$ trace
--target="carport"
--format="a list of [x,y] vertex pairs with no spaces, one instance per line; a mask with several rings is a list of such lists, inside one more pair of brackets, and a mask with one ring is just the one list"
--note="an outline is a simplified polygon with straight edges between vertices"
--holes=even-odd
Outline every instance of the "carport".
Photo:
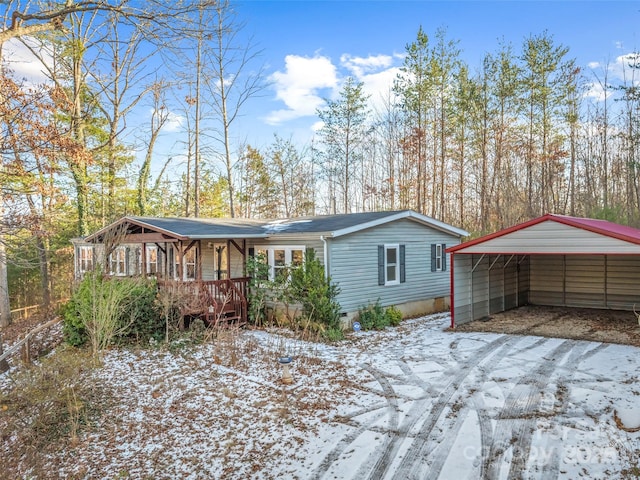
[[625,310],[633,310],[636,303],[640,309],[640,230],[602,220],[548,214],[527,222],[451,247],[445,251],[451,255],[451,327],[491,316],[490,315],[529,304],[540,305]]

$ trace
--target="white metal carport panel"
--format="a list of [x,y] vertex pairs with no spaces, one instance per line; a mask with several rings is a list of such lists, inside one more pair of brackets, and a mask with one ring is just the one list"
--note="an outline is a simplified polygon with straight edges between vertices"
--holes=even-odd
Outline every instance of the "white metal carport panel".
[[580,255],[578,256],[564,256],[565,268],[565,300],[564,304],[567,306],[602,308],[606,306],[606,300],[605,296],[606,286],[605,271],[605,255]]
[[472,315],[474,320],[477,319],[488,317],[490,313],[489,305],[490,303],[490,286],[489,277],[490,257],[486,255],[472,255],[473,268],[471,281],[472,289]]
[[553,221],[545,221],[468,247],[457,251],[456,254],[467,253],[503,253],[544,254],[561,253],[572,254],[609,254],[613,252],[617,254],[640,254],[640,245],[592,232]]
[[606,257],[607,277],[607,282],[606,295],[608,308],[616,309],[631,310],[635,307],[637,311],[640,311],[640,256],[627,256],[611,255]]
[[453,311],[456,324],[463,324],[473,320],[472,313],[472,286],[471,281],[472,255],[453,255],[454,282],[453,289],[454,296],[453,299]]
[[530,257],[530,282],[529,301],[533,304],[541,305],[558,306],[564,305],[564,263],[562,255],[534,255]]

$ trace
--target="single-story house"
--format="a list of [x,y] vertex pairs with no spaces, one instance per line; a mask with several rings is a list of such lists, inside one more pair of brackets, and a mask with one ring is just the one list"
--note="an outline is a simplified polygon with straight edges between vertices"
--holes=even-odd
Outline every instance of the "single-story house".
[[493,314],[529,304],[548,306],[582,307],[601,309],[633,310],[635,304],[640,305],[640,230],[630,227],[602,220],[548,214],[524,223],[448,248],[451,266],[451,326],[489,317]]
[[312,249],[325,268],[325,272],[340,288],[338,299],[343,317],[350,318],[361,307],[380,301],[382,306],[396,305],[405,315],[415,315],[448,308],[450,288],[445,251],[447,247],[458,244],[468,232],[410,210],[315,216],[276,220],[125,217],[83,239],[74,239],[76,279],[99,263],[113,276],[154,275],[160,280],[168,279],[206,284],[213,298],[220,294],[217,289],[223,282],[243,294],[246,290],[246,263],[248,256],[263,253],[268,261],[270,278],[274,278],[283,267],[302,262],[305,252]]

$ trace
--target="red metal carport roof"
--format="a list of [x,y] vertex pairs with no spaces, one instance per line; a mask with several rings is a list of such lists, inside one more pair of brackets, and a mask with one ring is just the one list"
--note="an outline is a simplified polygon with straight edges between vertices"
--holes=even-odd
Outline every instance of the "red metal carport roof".
[[520,224],[456,245],[446,249],[446,253],[452,253],[508,234],[547,221],[553,221],[621,240],[640,245],[640,230],[635,228],[610,222],[605,220],[584,218],[553,214],[547,214],[542,216]]

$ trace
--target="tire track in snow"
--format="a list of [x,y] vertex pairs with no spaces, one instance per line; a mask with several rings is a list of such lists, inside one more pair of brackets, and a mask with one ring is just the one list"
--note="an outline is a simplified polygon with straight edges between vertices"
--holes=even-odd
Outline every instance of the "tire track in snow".
[[[460,398],[465,398],[460,390],[465,379],[470,375],[472,370],[479,370],[479,377],[473,380],[473,385],[483,385],[486,381],[488,374],[484,367],[484,363],[493,362],[498,363],[513,351],[513,347],[522,341],[522,337],[512,336],[506,338],[497,350],[493,349],[493,355],[483,355],[479,358],[472,356],[461,370],[462,374],[443,391],[422,426],[414,441],[395,472],[393,477],[400,478],[422,478],[426,469],[428,469],[430,478],[437,478],[445,463],[450,450],[457,438],[465,418],[469,411],[466,401],[460,411],[456,412],[453,426],[444,423],[448,423],[446,418],[442,420],[442,415],[446,407],[451,404],[451,400],[457,392]],[[444,436],[440,438],[434,434],[434,430],[437,425],[442,425],[441,431]],[[429,457],[433,457],[430,464]],[[480,445],[482,451],[484,444]],[[481,430],[481,442],[483,438]]]
[[423,446],[428,440],[429,436],[449,401],[458,390],[464,379],[476,368],[488,359],[495,359],[502,360],[513,343],[518,343],[522,337],[504,335],[490,342],[477,351],[461,364],[456,365],[451,373],[452,377],[447,386],[440,392],[428,414],[424,417],[428,401],[418,402],[413,406],[406,416],[406,420],[400,427],[401,436],[399,436],[385,448],[368,477],[373,480],[381,479],[387,474],[390,466],[388,459],[395,458],[403,441],[407,438],[407,434],[424,418],[419,432],[412,441],[408,450],[402,459],[398,468],[394,474],[394,478],[409,478],[411,468],[419,459],[418,455]]
[[[376,448],[377,458],[368,460],[361,468],[363,470],[361,478],[380,479],[385,475],[389,467],[389,461],[395,458],[400,447],[410,431],[415,427],[428,409],[432,395],[426,395],[415,400],[414,404],[407,413],[403,422],[386,440],[381,448]],[[502,335],[496,339],[487,343],[462,363],[449,368],[449,369],[441,374],[446,377],[451,372],[454,376],[447,388],[451,390],[447,398],[451,396],[457,389],[461,380],[469,374],[470,368],[474,367],[480,362],[496,353],[496,349],[505,345],[519,342],[523,337]],[[331,467],[358,437],[368,430],[374,430],[373,426],[384,413],[382,413],[372,420],[346,435],[337,444],[325,457],[313,474],[312,478],[319,479],[329,471]],[[405,371],[408,365],[400,359],[399,365],[407,377],[414,380],[418,378],[412,370],[408,375]],[[388,387],[381,386],[384,392],[387,388],[391,396],[395,397],[395,393],[387,381]],[[422,381],[423,385],[416,384],[424,390],[423,386],[428,385],[425,395],[435,389]],[[397,398],[393,398],[395,413],[397,416]],[[361,364],[362,368],[369,371],[369,366]],[[432,360],[429,356],[425,356],[420,360]],[[388,412],[392,405],[388,404],[386,411]],[[447,401],[442,401],[442,409]],[[397,377],[397,375],[387,375],[391,377]],[[439,398],[444,395],[440,391]],[[380,383],[379,377],[375,379]],[[370,472],[363,471],[368,468]],[[392,401],[388,397],[387,402]],[[403,362],[406,367],[402,366]],[[451,388],[452,384],[455,388]]]
[[397,397],[390,383],[383,373],[373,367],[366,364],[361,364],[360,367],[369,372],[380,385],[387,403],[387,408],[381,414],[376,416],[374,421],[363,425],[342,439],[328,454],[315,471],[312,478],[319,479],[328,472],[335,461],[344,453],[351,443],[357,439],[362,433],[373,428],[373,424],[386,413],[389,418],[389,427],[385,444],[389,443],[393,435],[397,434],[398,420],[399,416],[398,411],[398,404]]
[[[558,379],[558,385],[565,385],[570,382],[575,374],[579,371],[576,367],[582,362],[607,348],[608,344],[602,343],[584,353],[578,349],[572,350],[566,363],[567,367],[567,375]],[[562,444],[557,438],[551,447],[551,454],[548,462],[542,465],[541,473],[543,478],[557,478],[560,473],[560,467],[561,457],[560,453]],[[565,413],[569,404],[568,394],[561,397],[558,407],[558,410]],[[591,344],[586,343],[585,348]]]
[[486,456],[484,460],[484,478],[493,479],[498,477],[502,459],[508,450],[512,449],[512,458],[508,478],[519,478],[525,469],[530,453],[536,415],[542,400],[542,393],[549,382],[550,375],[560,366],[560,362],[572,349],[577,348],[577,342],[572,340],[566,340],[549,352],[539,365],[532,371],[522,376],[506,398],[504,405],[496,420],[496,427],[493,435],[493,439],[488,449],[485,447]]

